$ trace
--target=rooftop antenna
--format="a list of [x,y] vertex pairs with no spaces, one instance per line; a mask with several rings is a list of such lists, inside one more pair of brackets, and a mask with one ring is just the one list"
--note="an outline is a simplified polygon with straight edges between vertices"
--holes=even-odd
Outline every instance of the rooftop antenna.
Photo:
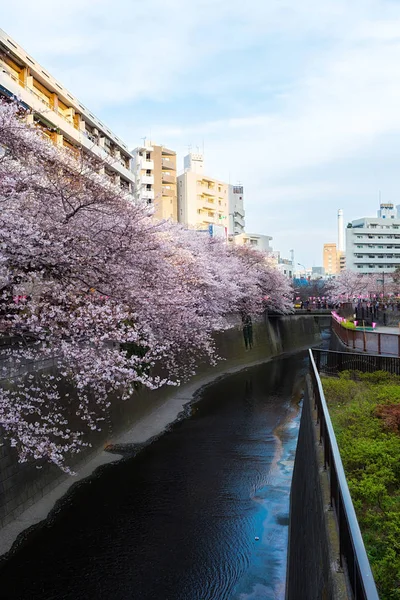
[[147,138],[146,136],[141,138],[143,141],[143,147],[145,147],[145,142]]
[[381,190],[379,190],[379,206],[381,203]]

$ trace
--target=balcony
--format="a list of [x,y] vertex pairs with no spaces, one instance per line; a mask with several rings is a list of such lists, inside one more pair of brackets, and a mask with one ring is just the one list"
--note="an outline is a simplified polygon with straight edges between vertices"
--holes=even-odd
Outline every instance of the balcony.
[[171,183],[175,184],[176,182],[176,177],[172,175],[168,175],[163,172],[162,175],[162,182],[165,183]]
[[139,163],[140,169],[143,170],[154,170],[154,161],[152,160],[147,160],[144,158],[140,158]]
[[166,158],[162,158],[162,167],[169,170],[176,170],[176,165],[174,160],[170,160]]
[[174,188],[168,188],[164,186],[162,188],[162,195],[165,196],[172,196],[170,197],[176,196],[176,192]]
[[243,217],[237,213],[235,213],[233,219],[234,217],[234,222],[235,226],[237,224],[242,227],[246,226],[245,225],[245,221]]
[[153,185],[154,183],[154,176],[152,175],[141,175],[140,178],[140,183],[144,185],[146,184],[150,184]]
[[139,198],[143,200],[154,200],[155,194],[154,195],[154,190],[140,190],[139,193]]

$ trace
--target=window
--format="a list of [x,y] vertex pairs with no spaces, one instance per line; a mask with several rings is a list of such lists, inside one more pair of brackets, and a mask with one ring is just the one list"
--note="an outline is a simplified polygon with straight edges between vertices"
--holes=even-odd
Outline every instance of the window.
[[151,156],[151,153],[149,152],[147,153],[146,154],[146,160],[150,160]]

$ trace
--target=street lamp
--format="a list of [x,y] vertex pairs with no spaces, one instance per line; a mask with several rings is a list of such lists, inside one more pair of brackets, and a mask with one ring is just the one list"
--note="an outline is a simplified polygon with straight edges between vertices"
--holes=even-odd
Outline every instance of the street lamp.
[[296,264],[302,267],[303,267],[304,271],[304,275],[306,276],[306,268],[303,264],[299,263]]

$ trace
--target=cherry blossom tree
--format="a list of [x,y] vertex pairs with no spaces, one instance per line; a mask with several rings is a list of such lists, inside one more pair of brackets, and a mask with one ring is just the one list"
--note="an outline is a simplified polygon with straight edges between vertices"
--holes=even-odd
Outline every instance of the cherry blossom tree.
[[[22,460],[45,459],[68,471],[65,458],[87,446],[86,431],[99,429],[112,397],[131,398],[140,384],[154,389],[164,385],[178,385],[182,379],[193,374],[199,360],[217,361],[213,332],[229,327],[229,314],[244,310],[255,315],[269,309],[283,314],[291,310],[289,282],[268,261],[265,255],[251,249],[231,247],[173,223],[155,221],[148,206],[133,201],[132,197],[102,174],[105,165],[97,159],[55,147],[46,140],[37,126],[27,125],[15,104],[0,104],[0,329],[20,342],[4,348],[2,358],[3,378],[8,377],[7,385],[0,386],[0,424]],[[36,365],[55,360],[56,366],[29,372],[24,367],[28,361]]]
[[339,276],[331,280],[327,285],[327,294],[335,302],[351,301],[361,296],[367,296],[376,289],[376,277],[373,275],[365,275],[349,270],[343,270]]

